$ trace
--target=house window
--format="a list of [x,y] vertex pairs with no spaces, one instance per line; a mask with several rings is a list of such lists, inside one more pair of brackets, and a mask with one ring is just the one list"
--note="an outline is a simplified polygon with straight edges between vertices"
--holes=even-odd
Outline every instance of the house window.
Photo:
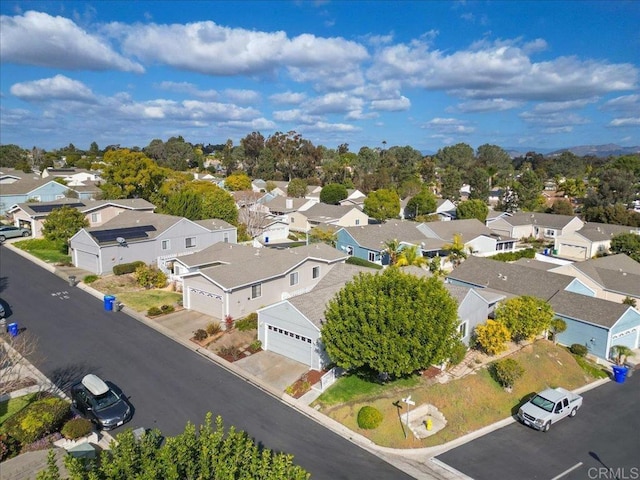
[[360,219],[356,219],[355,221],[355,225],[357,226],[360,225]]
[[170,245],[170,240],[166,239],[168,240],[162,240],[161,245],[162,250],[168,250],[171,248]]
[[257,298],[261,296],[261,284],[256,284],[251,286],[251,298],[253,299]]
[[290,217],[290,223],[295,223],[295,219],[294,217]]
[[223,242],[225,243],[229,243],[229,236],[228,232],[225,232],[223,235]]
[[98,213],[92,213],[91,216],[91,223],[96,223],[100,222],[100,214]]
[[194,248],[196,245],[196,238],[194,237],[189,237],[185,238],[185,247],[188,248]]
[[298,284],[298,272],[294,272],[290,274],[290,286],[293,286]]
[[375,256],[376,258],[375,252],[368,252],[368,260],[371,262],[375,262]]
[[319,277],[319,272],[320,274],[319,268],[321,267],[317,266],[314,266],[312,272],[312,278],[315,279]]
[[554,237],[555,235],[555,230],[553,229],[546,229],[545,232],[545,236],[550,237]]
[[56,195],[55,198],[57,200],[65,198],[65,195]]
[[348,255],[352,255],[354,254],[353,249],[353,247],[351,246],[346,246],[346,248],[345,250]]
[[458,327],[458,331],[460,335],[460,338],[465,338],[467,334],[467,322],[462,322]]

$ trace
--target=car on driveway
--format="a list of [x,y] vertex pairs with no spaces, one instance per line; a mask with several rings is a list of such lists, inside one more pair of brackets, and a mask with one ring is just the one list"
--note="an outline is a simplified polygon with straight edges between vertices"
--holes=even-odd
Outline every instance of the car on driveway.
[[84,376],[81,381],[72,386],[71,393],[72,405],[79,413],[92,421],[105,430],[109,430],[120,426],[132,418],[133,411],[132,407],[123,395],[96,375],[89,374]]
[[7,225],[2,225],[0,228],[0,243],[10,238],[23,237],[27,237],[31,236],[31,231],[28,229]]

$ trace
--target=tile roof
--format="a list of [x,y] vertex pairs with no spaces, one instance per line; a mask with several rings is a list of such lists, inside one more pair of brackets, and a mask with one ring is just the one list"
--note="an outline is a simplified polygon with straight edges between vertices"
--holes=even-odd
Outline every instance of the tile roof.
[[520,265],[512,264],[475,256],[471,256],[449,274],[446,278],[456,280],[480,287],[487,287],[502,292],[518,295],[528,295],[537,297],[544,300],[551,298],[556,292],[564,290],[574,279],[569,276],[530,268]]
[[630,307],[629,305],[588,296],[566,291],[562,291],[557,293],[549,299],[549,303],[553,309],[557,314],[581,321],[584,321],[609,328],[611,328]]
[[[249,247],[242,249],[235,248],[240,246],[234,244],[232,248],[227,247],[219,250],[219,260],[226,263],[220,265],[204,268],[200,272],[209,279],[225,288],[235,288],[263,281],[283,275],[308,259],[316,259],[323,262],[332,263],[346,260],[347,255],[325,244],[320,243],[285,250],[269,249],[256,249]],[[220,244],[216,244],[208,249],[202,250],[201,254]],[[180,260],[191,261],[185,257],[180,257]]]

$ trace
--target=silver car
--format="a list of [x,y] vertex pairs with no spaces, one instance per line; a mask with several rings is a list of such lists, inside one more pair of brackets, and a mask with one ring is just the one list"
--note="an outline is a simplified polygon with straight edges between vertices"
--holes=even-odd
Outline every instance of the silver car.
[[7,225],[2,225],[0,228],[0,242],[2,242],[9,238],[23,237],[27,237],[31,236],[31,232],[29,229],[23,228]]

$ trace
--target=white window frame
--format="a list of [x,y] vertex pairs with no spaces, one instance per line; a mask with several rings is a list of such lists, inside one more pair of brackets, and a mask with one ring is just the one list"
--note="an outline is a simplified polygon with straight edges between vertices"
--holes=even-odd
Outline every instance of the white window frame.
[[319,278],[320,274],[320,266],[314,266],[312,270],[312,278],[314,279]]
[[261,289],[262,283],[259,283],[251,285],[251,298],[253,299],[261,297]]
[[374,252],[369,251],[368,254],[368,261],[373,263],[374,262],[376,261],[376,253]]
[[355,221],[355,225],[357,226],[360,225],[360,219],[356,219]]
[[93,212],[95,213],[91,213],[91,221],[92,223],[96,223],[100,222],[101,218],[101,217],[99,212]]
[[467,336],[468,332],[467,333],[468,327],[468,322],[466,321],[462,322],[458,325],[458,333],[460,334],[460,338],[464,338]]
[[171,243],[169,239],[165,239],[161,241],[161,248],[163,251],[170,250],[171,248]]
[[189,249],[190,248],[195,248],[196,246],[196,237],[185,237],[185,248]]
[[298,284],[299,282],[299,277],[298,272],[292,272],[291,274],[290,272],[289,278],[290,286],[294,286]]

